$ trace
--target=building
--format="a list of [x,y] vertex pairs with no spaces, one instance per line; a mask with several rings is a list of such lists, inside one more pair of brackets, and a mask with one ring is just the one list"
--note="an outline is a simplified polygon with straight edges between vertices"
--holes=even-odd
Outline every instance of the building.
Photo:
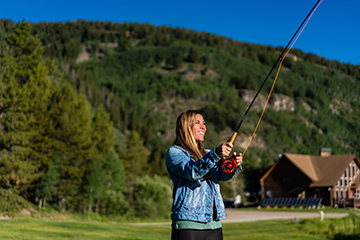
[[319,156],[292,154],[287,153],[280,155],[278,160],[264,176],[260,179],[262,199],[269,198],[305,198],[309,199],[318,198],[322,198],[322,204],[327,206],[352,207],[360,207],[360,162],[358,157],[354,154],[344,155],[331,155],[331,149],[323,148]]

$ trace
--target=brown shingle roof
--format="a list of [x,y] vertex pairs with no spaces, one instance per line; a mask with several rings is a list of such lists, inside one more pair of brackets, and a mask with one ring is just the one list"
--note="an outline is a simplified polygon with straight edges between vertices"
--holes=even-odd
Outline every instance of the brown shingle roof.
[[318,180],[318,178],[311,156],[307,155],[291,154],[285,153],[284,156],[289,160],[297,167],[306,175],[310,178],[313,182]]
[[360,163],[358,158],[354,154],[344,155],[332,155],[327,157],[315,156],[292,154],[285,153],[284,156],[296,166],[305,174],[312,180],[310,187],[319,187],[334,186],[344,172],[352,161],[355,161],[360,168]]

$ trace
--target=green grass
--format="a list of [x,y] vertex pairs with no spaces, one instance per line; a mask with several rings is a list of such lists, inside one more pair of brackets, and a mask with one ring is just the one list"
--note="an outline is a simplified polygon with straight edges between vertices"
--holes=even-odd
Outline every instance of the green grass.
[[[17,215],[13,218],[0,220],[0,239],[14,239],[18,240],[33,239],[103,239],[138,240],[142,239],[157,240],[170,239],[171,232],[170,219],[149,219],[140,221],[139,219],[132,219],[130,223],[123,219],[113,219],[105,218],[89,215],[83,216],[67,214],[59,214],[55,212],[42,212],[37,215],[32,217],[21,215]],[[292,219],[280,220],[268,220],[252,222],[232,223],[223,223],[224,240],[247,239],[251,240],[262,239],[277,239],[281,240],[290,239],[327,239],[325,232],[328,232],[328,227],[332,225],[339,231],[348,228],[351,224],[352,219],[333,219],[327,218],[321,223],[318,218],[310,219],[293,224]],[[347,209],[343,209],[323,208],[323,212],[339,212],[358,213],[358,211]],[[262,211],[299,211],[299,209],[277,209],[272,208],[268,209],[262,209]],[[237,211],[257,210],[255,208],[242,208]],[[300,211],[309,211],[318,212],[318,209],[303,209]]]
[[[18,219],[0,220],[0,239],[15,239],[19,240],[32,239],[115,239],[138,240],[142,239],[153,240],[166,240],[170,239],[171,232],[170,221],[168,224],[152,225],[135,224],[107,222],[108,223],[94,222],[89,222],[70,220],[51,220],[26,218],[28,219]],[[223,224],[224,240],[246,239],[253,240],[276,239],[280,240],[291,239],[326,239],[321,237],[301,232],[298,224],[294,224],[289,220],[270,220],[268,221],[262,221],[239,223],[231,223]]]
[[90,222],[86,222],[70,220],[56,220],[34,219],[22,219],[0,220],[0,239],[15,239],[19,240],[32,239],[98,239],[151,239],[155,240],[168,239],[170,235],[170,225],[161,225],[155,226],[149,225],[145,226],[139,225],[132,225],[121,223],[110,223]]
[[305,240],[309,239],[314,240],[326,239],[321,236],[317,236],[306,233],[299,230],[299,225],[291,222],[293,220],[267,220],[265,221],[248,222],[238,223],[233,223],[223,224],[224,240],[268,240],[277,239],[275,240],[298,239]]

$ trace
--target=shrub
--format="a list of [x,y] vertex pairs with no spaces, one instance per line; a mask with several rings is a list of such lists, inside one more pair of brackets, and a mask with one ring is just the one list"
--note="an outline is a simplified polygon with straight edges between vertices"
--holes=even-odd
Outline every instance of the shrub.
[[129,208],[130,208],[129,204],[125,199],[124,195],[120,192],[117,192],[113,190],[106,190],[104,194],[103,199],[100,205],[101,213],[103,210],[105,215],[122,215],[128,212]]
[[145,177],[136,181],[134,185],[132,193],[135,212],[136,215],[143,218],[147,218],[166,217],[169,212],[171,208],[172,199],[172,195],[170,186],[165,180],[158,176],[154,176],[153,178],[146,176]]

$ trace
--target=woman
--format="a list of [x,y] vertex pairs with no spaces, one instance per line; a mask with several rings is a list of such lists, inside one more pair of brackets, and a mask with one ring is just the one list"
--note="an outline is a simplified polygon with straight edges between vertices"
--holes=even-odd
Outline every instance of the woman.
[[205,150],[202,144],[206,130],[206,126],[202,116],[197,110],[189,110],[180,114],[177,120],[176,131],[176,139],[174,145],[166,152],[166,161],[167,169],[174,186],[173,193],[173,201],[171,218],[172,220],[172,240],[189,240],[202,239],[223,240],[221,220],[225,218],[225,209],[220,191],[219,181],[226,181],[232,179],[235,174],[241,170],[242,155],[234,152],[233,155],[237,162],[238,168],[236,172],[231,174],[223,173],[220,163],[223,158],[227,157],[231,153],[233,146],[230,142],[223,143],[218,147],[211,150]]

